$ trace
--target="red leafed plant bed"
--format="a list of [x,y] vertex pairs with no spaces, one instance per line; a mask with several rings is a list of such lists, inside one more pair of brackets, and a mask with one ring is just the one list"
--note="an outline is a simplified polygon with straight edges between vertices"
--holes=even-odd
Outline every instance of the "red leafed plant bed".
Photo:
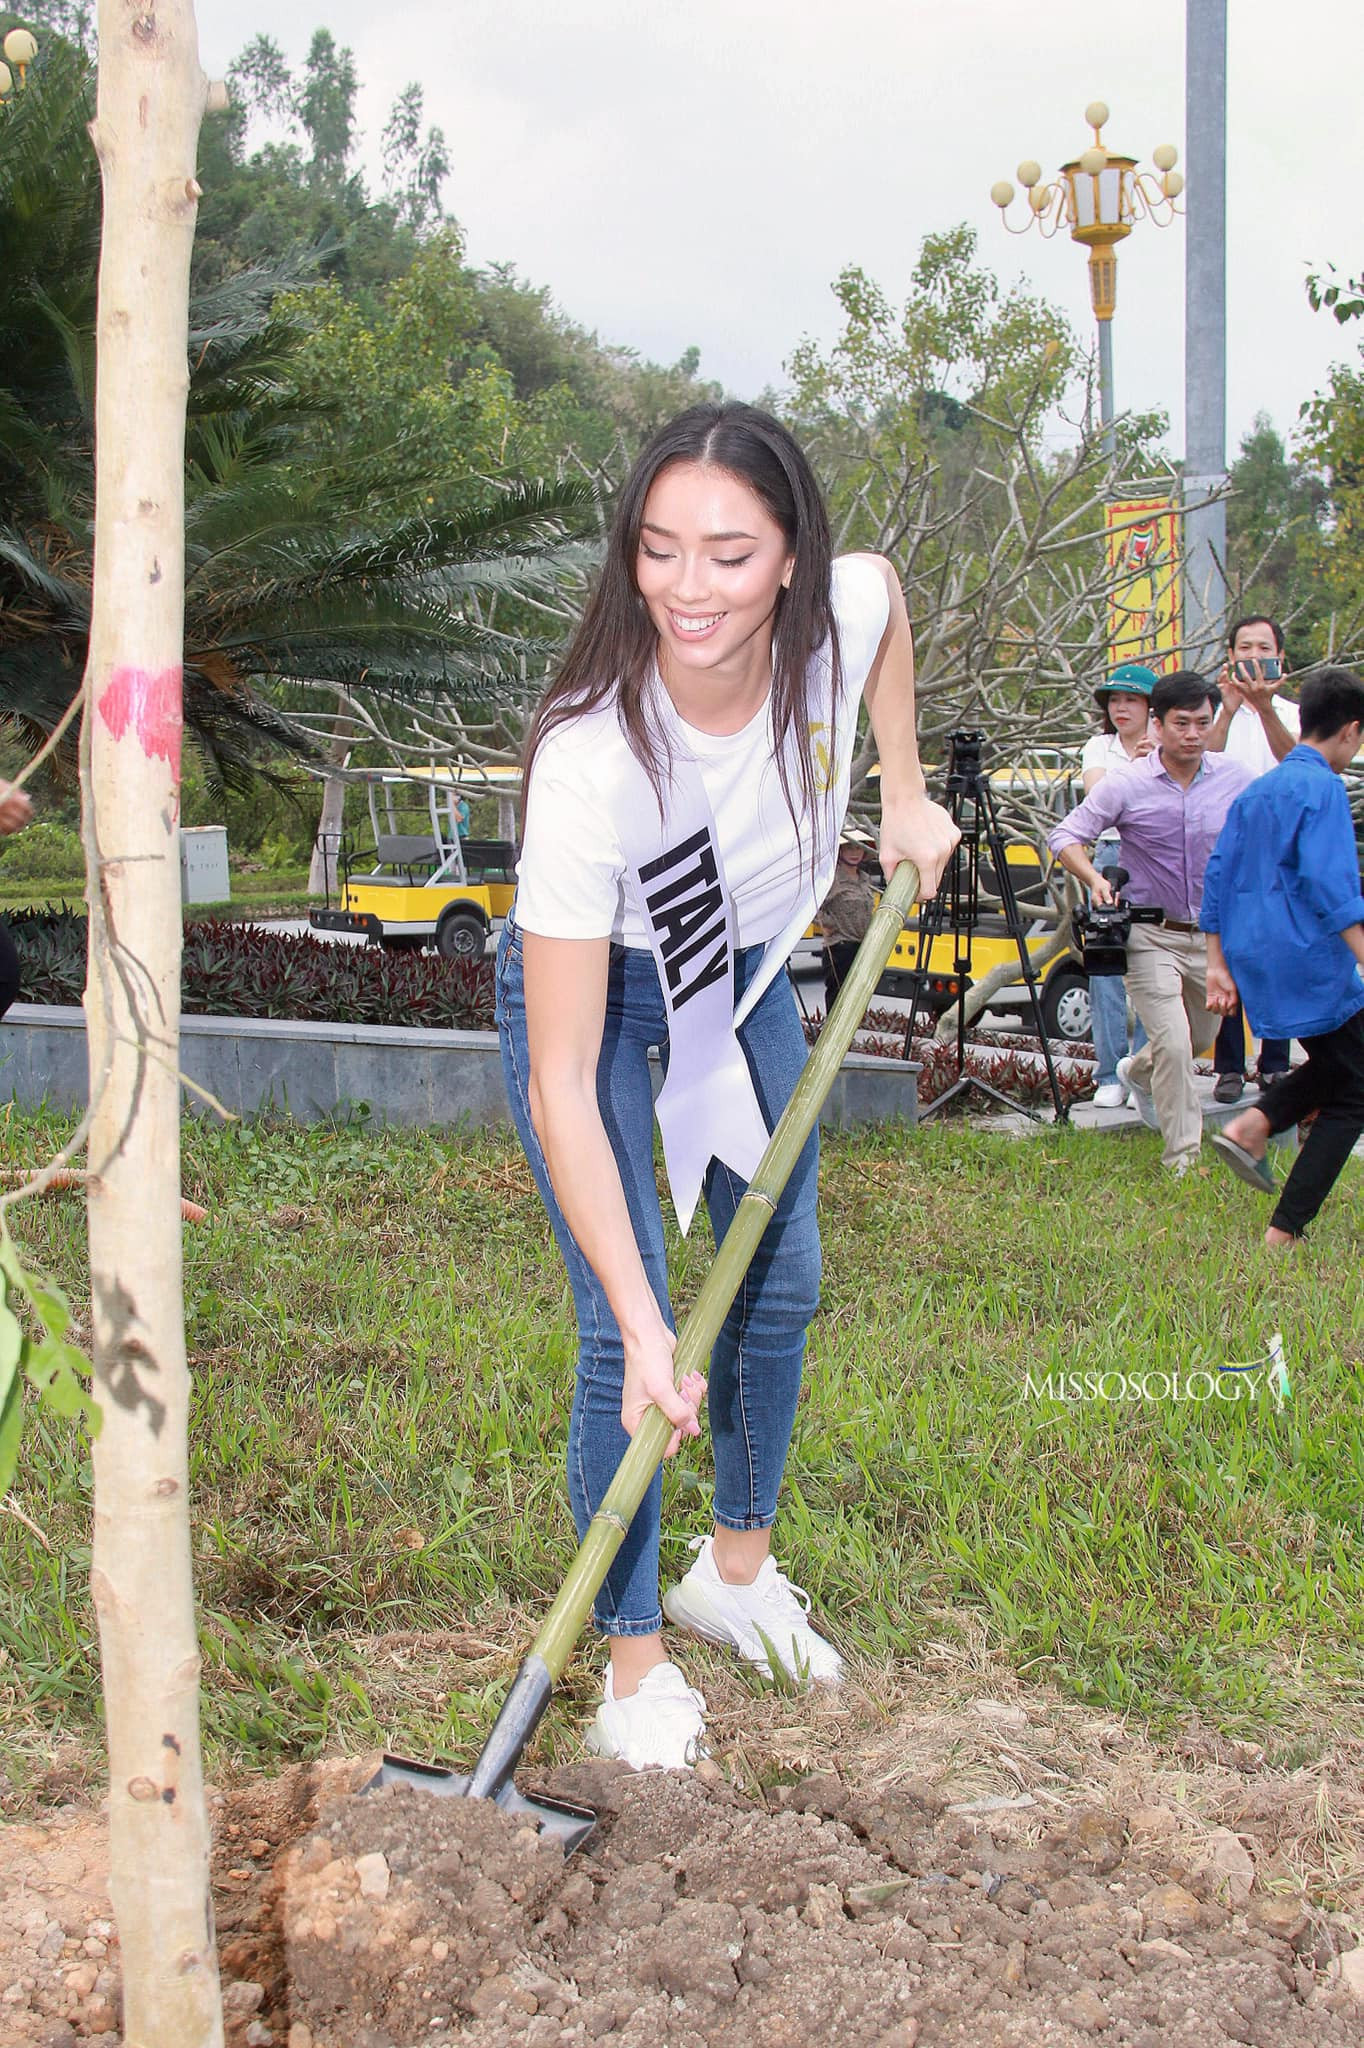
[[[434,954],[390,953],[368,946],[337,945],[303,935],[277,933],[225,921],[208,920],[185,927],[181,1002],[186,1013],[329,1023],[488,1030],[493,1027],[493,970],[490,962],[449,962]],[[34,1004],[80,1004],[85,977],[86,917],[64,910],[21,914],[9,920],[22,967],[21,999]]]
[[[978,1026],[967,1026],[972,1046],[991,1050],[1031,1052],[1040,1055],[1043,1050],[1042,1041],[1035,1034],[983,1029]],[[866,1013],[862,1029],[902,1041],[905,1019],[902,1014],[872,1007]],[[1054,1058],[1092,1060],[1095,1056],[1093,1044],[1088,1041],[1063,1041],[1049,1040]]]
[[[966,1048],[966,1070],[1027,1109],[1050,1103],[1051,1092],[1039,1039],[1019,1034],[973,1034]],[[909,1057],[919,1064],[918,1094],[921,1105],[927,1106],[957,1081],[960,1070],[955,1043],[917,1035],[912,1039]],[[890,1010],[869,1008],[852,1049],[873,1057],[899,1061],[904,1058],[905,1017]],[[1093,1091],[1091,1046],[1051,1041],[1061,1098],[1067,1106],[1089,1098]],[[806,1038],[814,1044],[823,1019],[805,1021]],[[963,1097],[964,1112],[980,1106]]]
[[[1045,1065],[1039,1053],[1030,1057],[1011,1051],[997,1052],[967,1043],[966,1071],[1028,1109],[1051,1102],[1051,1091]],[[912,1043],[912,1057],[922,1064],[918,1084],[919,1101],[926,1107],[957,1080],[960,1071],[955,1043],[944,1044],[934,1039],[915,1038]],[[1094,1081],[1087,1065],[1080,1069],[1065,1057],[1056,1057],[1056,1070],[1061,1099],[1068,1106],[1091,1097]],[[892,1047],[866,1045],[865,1050],[889,1050],[899,1058],[902,1040]],[[965,1110],[979,1109],[979,1103],[963,1096]]]

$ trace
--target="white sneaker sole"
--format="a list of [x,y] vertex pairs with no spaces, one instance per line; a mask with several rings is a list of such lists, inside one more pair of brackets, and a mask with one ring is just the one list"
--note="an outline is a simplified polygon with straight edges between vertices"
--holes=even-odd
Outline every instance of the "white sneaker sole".
[[627,1767],[637,1772],[665,1770],[692,1770],[697,1762],[709,1757],[711,1753],[703,1735],[692,1744],[692,1753],[688,1759],[682,1762],[670,1764],[652,1763],[637,1766],[613,1743],[594,1717],[585,1730],[583,1736],[584,1746],[590,1754],[604,1759],[624,1762]]
[[662,1601],[664,1615],[669,1621],[706,1641],[734,1649],[751,1661],[767,1662],[765,1653],[757,1659],[737,1641],[733,1631],[723,1620],[713,1615],[702,1593],[693,1597],[684,1580],[665,1592]]
[[594,1716],[585,1729],[583,1734],[584,1746],[593,1755],[613,1759],[619,1759],[620,1754]]
[[1124,1083],[1131,1106],[1136,1109],[1144,1125],[1160,1135],[1160,1125],[1155,1109],[1154,1098],[1148,1091],[1125,1079]]
[[810,1683],[836,1684],[842,1679],[843,1671],[841,1658],[836,1672],[824,1678],[812,1678],[809,1672],[803,1673],[789,1665],[775,1645],[770,1650],[760,1637],[756,1651],[746,1648],[731,1626],[708,1605],[702,1588],[689,1588],[685,1579],[665,1592],[662,1603],[664,1614],[669,1621],[708,1642],[734,1650],[757,1672],[772,1678],[774,1659],[789,1682],[799,1685]]

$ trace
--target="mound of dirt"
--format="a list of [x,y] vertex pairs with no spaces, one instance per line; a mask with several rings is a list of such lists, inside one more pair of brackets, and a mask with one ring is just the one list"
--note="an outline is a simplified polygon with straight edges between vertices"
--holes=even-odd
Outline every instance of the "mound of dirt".
[[1136,2048],[1221,2048],[1228,2040],[1270,2048],[1342,2048],[1358,2040],[1364,2011],[1341,1969],[1331,1928],[1298,1897],[1250,1898],[1254,1866],[1229,1829],[1197,1869],[1171,1873],[1167,1830],[1145,1833],[1142,1817],[1090,1809],[1031,1844],[994,1839],[990,1812],[954,1813],[925,1785],[860,1796],[828,1774],[804,1782],[768,1811],[713,1776],[636,1775],[600,1763],[555,1772],[544,1789],[597,1806],[602,1822],[587,1851],[567,1863],[530,1829],[490,1808],[435,1800],[406,1788],[340,1801],[281,1859],[276,1876],[295,2048],[411,2048],[418,2040],[480,2048],[537,2048],[610,2039],[625,2048],[718,2048],[738,2040],[769,2048],[860,2040],[893,2048],[978,2048],[985,2042],[1077,2048],[1095,2035]]
[[[215,1888],[229,2048],[550,2048],[609,2040],[625,2048],[821,2048],[854,2041],[878,2048],[1113,2048],[1349,2048],[1364,2037],[1364,1957],[1351,1915],[1319,1909],[1286,1875],[1274,1835],[1307,1794],[1293,1778],[1239,1778],[1219,1763],[1209,1812],[1167,1797],[1162,1777],[1100,1780],[1049,1810],[1028,1792],[980,1791],[946,1763],[936,1728],[937,1775],[821,1771],[759,1799],[710,1762],[694,1774],[634,1775],[610,1764],[575,1764],[543,1776],[539,1789],[595,1806],[600,1826],[573,1860],[497,1809],[399,1788],[361,1796],[370,1763],[310,1767],[215,1794]],[[67,2048],[96,2037],[117,2048],[118,1950],[104,1891],[100,1818],[69,1807],[52,1820],[0,1831],[0,2048]],[[1018,1705],[978,1700],[958,1718],[1024,1760],[1041,1733]],[[1055,1764],[1069,1753],[1048,1737]]]

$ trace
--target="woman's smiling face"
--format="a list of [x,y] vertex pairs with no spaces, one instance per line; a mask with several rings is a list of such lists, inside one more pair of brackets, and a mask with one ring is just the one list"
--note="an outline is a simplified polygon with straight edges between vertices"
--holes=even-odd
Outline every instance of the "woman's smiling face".
[[794,561],[785,534],[749,486],[725,470],[685,460],[668,466],[654,481],[645,502],[634,577],[659,637],[662,672],[750,681],[759,671],[770,672],[772,622],[781,590],[789,583]]
[[1149,700],[1141,693],[1113,691],[1108,694],[1107,707],[1110,719],[1116,731],[1125,738],[1139,738],[1144,734],[1149,718]]

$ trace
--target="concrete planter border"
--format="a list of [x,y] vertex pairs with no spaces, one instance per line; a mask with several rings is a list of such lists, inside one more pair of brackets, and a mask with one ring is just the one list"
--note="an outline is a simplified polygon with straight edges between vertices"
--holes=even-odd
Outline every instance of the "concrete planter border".
[[[197,1016],[182,1019],[182,1063],[187,1078],[245,1119],[273,1109],[306,1123],[333,1119],[364,1103],[377,1123],[419,1127],[488,1126],[510,1122],[496,1033]],[[31,1110],[45,1104],[64,1111],[83,1107],[88,1093],[84,1014],[80,1008],[15,1004],[0,1024],[0,1098]],[[822,1112],[821,1123],[834,1129],[888,1121],[917,1122],[919,1065],[853,1053],[847,1057]],[[185,1108],[201,1107],[197,1097],[186,1090]]]

